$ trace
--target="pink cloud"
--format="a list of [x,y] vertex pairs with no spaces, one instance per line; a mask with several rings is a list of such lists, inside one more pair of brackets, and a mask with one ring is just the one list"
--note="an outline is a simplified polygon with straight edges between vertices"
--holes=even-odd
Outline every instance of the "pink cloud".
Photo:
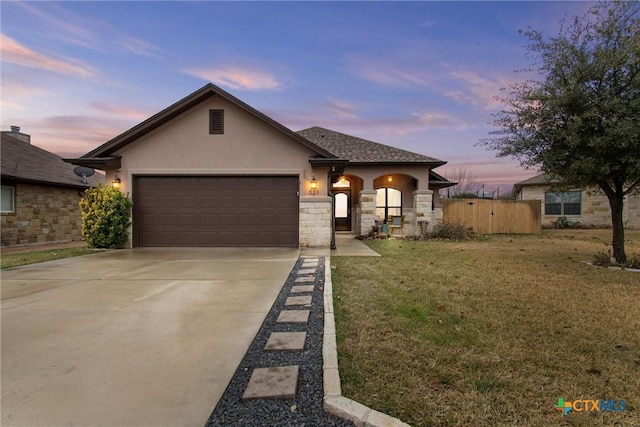
[[9,37],[4,35],[0,35],[0,54],[2,61],[11,63],[30,68],[41,69],[57,73],[85,77],[91,77],[94,73],[93,69],[89,66],[75,59],[63,58],[58,59],[32,50]]
[[270,90],[282,88],[282,83],[277,80],[272,74],[264,71],[253,69],[234,67],[226,68],[198,68],[185,70],[186,73],[215,83],[232,89],[259,90],[269,89]]
[[436,112],[424,112],[422,113],[414,113],[414,116],[416,116],[421,124],[430,128],[464,130],[465,126],[463,122],[459,119],[450,115],[442,113]]
[[163,50],[154,45],[143,40],[138,39],[131,37],[123,37],[120,41],[120,43],[126,50],[130,52],[138,55],[151,57],[156,58],[161,58]]
[[131,108],[118,105],[114,105],[96,101],[91,103],[92,107],[100,111],[108,113],[125,118],[140,121],[144,120],[148,118],[152,115],[147,112],[133,109]]
[[443,92],[444,95],[458,102],[474,105],[478,105],[487,110],[499,109],[502,105],[500,101],[495,98],[499,93],[501,88],[506,87],[512,82],[508,79],[499,76],[491,78],[484,77],[475,72],[467,70],[454,70],[448,74],[464,86],[459,89],[447,90]]
[[421,70],[401,69],[392,63],[385,63],[385,61],[373,60],[367,60],[360,58],[350,58],[351,66],[359,76],[367,80],[377,83],[387,85],[426,85],[434,79],[429,74]]

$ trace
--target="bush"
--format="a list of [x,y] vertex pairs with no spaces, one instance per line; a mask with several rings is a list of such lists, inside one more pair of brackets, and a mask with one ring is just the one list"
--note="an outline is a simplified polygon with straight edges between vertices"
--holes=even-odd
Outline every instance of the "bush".
[[603,252],[599,252],[594,255],[594,257],[592,263],[594,265],[604,267],[608,267],[614,265],[611,260],[611,256],[609,253]]
[[633,256],[629,258],[628,257],[626,267],[629,268],[636,269],[640,269],[640,256]]
[[580,222],[571,220],[566,217],[563,216],[556,219],[557,220],[552,223],[552,228],[557,229],[569,229],[580,228],[581,226]]
[[80,201],[80,205],[82,217],[82,235],[86,240],[89,246],[95,248],[121,248],[128,242],[128,229],[131,224],[130,220],[132,204],[131,200],[115,188],[99,185],[98,187],[86,190],[85,195]]
[[469,240],[475,238],[475,233],[473,229],[465,226],[464,224],[458,223],[451,224],[449,223],[439,223],[434,226],[428,237],[434,239],[457,240]]

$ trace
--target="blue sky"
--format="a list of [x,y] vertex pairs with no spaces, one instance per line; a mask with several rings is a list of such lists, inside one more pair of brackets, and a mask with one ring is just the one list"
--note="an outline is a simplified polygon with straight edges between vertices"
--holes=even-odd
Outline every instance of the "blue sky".
[[492,114],[501,108],[495,97],[500,89],[527,76],[514,71],[532,64],[525,54],[526,38],[517,31],[531,27],[555,36],[561,18],[584,14],[592,3],[580,2],[92,2],[1,2],[2,131],[15,124],[32,136],[32,143],[67,158],[82,155],[210,82],[215,84],[295,131],[317,125],[449,161],[437,171],[445,174],[458,167],[474,172],[487,189],[509,190],[513,183],[534,175],[536,171],[524,171],[511,159],[500,159],[476,143],[490,135]]

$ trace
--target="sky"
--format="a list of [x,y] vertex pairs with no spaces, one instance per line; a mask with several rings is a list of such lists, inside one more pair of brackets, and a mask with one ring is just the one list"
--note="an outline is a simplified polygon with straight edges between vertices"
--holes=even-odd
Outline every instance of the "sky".
[[557,35],[561,19],[582,16],[593,3],[540,1],[536,2],[429,2],[299,2],[45,1],[0,1],[1,128],[8,131],[13,124],[29,135],[33,144],[64,157],[79,157],[211,82],[294,131],[319,126],[448,161],[435,171],[450,177],[458,170],[469,171],[488,190],[510,191],[513,184],[536,175],[536,170],[524,170],[512,159],[499,157],[478,142],[491,136],[493,116],[502,106],[496,98],[503,88],[532,75],[516,71],[532,66],[533,59],[526,55],[527,40],[519,30],[535,29],[551,36]]

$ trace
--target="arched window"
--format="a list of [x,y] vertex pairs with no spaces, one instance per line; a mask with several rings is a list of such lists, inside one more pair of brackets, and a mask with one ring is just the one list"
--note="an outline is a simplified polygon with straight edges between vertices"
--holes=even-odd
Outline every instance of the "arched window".
[[402,216],[402,191],[392,188],[381,188],[376,190],[377,191],[376,206],[376,217],[384,220],[388,220],[389,216]]

